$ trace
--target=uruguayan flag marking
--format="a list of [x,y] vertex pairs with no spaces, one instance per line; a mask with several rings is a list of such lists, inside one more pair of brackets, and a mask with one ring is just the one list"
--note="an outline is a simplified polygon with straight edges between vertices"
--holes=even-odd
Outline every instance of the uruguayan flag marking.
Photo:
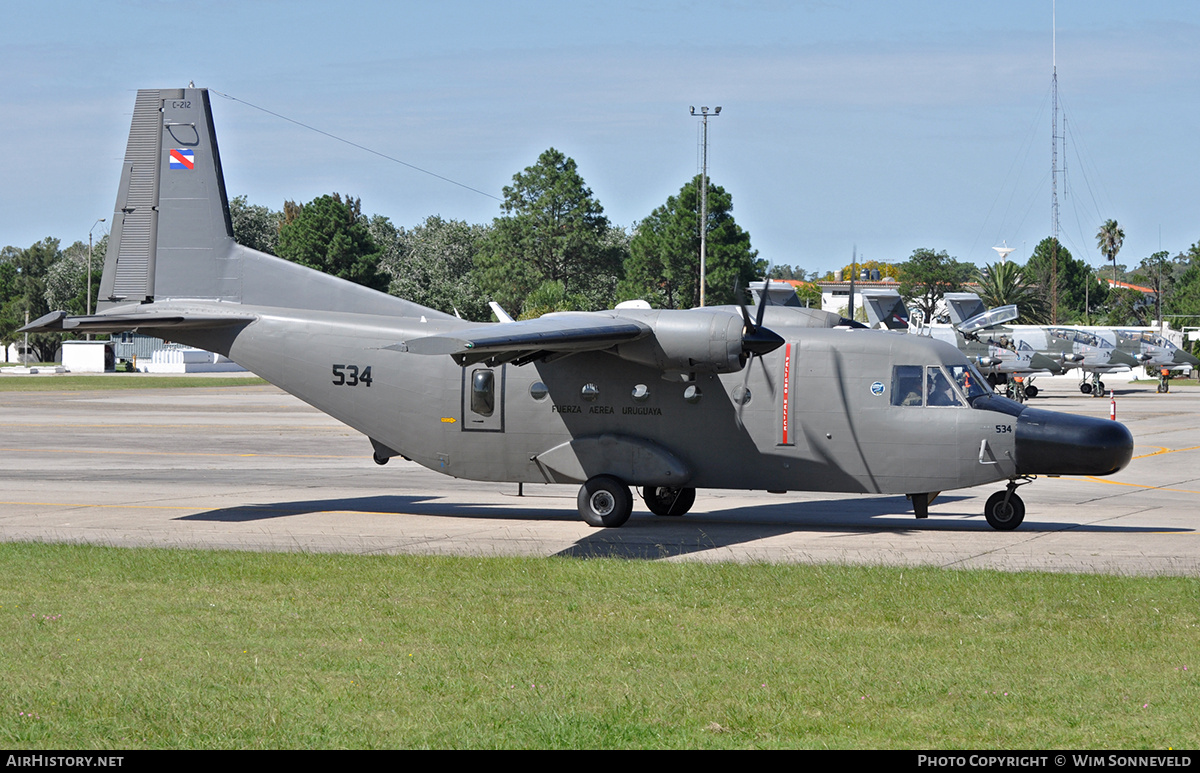
[[190,170],[194,169],[194,151],[190,149],[171,149],[170,154],[170,164],[169,168],[173,170]]

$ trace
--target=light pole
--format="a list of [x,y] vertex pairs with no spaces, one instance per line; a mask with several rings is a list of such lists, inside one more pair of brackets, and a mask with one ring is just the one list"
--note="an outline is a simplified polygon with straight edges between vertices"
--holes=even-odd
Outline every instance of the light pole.
[[[699,304],[701,308],[705,305],[706,282],[706,242],[707,220],[707,122],[710,114],[708,106],[702,106],[700,114],[702,118],[702,166],[701,195],[702,209],[700,223],[700,271]],[[720,114],[721,107],[717,106],[712,114],[714,117]],[[690,115],[696,116],[696,110],[693,105],[690,109]]]
[[[87,315],[91,317],[92,309],[91,303],[92,295],[92,266],[93,244],[93,232],[95,227],[101,223],[106,222],[106,218],[102,218],[97,220],[89,231],[89,248],[87,268],[87,296],[86,303]],[[91,334],[87,333],[87,340],[91,340]]]

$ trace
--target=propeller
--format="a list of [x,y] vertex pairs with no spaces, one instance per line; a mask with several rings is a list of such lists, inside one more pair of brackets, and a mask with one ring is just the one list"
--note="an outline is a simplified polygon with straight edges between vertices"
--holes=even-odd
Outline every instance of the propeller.
[[[785,343],[784,338],[762,325],[770,289],[770,279],[766,278],[760,297],[755,320],[751,320],[750,313],[739,295],[739,285],[735,284],[735,297],[739,299],[739,305],[744,322],[742,346],[744,355],[748,358],[744,369],[745,374],[742,386],[734,391],[737,404],[736,419],[739,427],[743,426],[742,419],[742,411],[749,398],[748,383],[755,356],[761,360],[762,356],[775,350]],[[773,393],[774,387],[764,363],[764,372],[768,385]]]

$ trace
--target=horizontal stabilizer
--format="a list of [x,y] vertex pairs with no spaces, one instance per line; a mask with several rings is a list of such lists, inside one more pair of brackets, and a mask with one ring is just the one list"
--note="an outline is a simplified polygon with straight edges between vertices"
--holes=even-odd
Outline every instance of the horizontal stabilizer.
[[86,333],[112,333],[136,330],[142,328],[208,329],[248,323],[254,320],[254,316],[240,315],[205,315],[162,312],[83,316],[70,316],[64,311],[54,311],[19,329],[17,333],[73,332]]

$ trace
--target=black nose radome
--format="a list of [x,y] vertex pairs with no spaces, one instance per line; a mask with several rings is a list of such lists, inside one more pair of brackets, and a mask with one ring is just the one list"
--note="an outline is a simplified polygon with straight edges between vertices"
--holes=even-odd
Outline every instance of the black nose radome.
[[1133,443],[1132,435],[1124,425],[1116,421],[1028,408],[1018,417],[1016,436],[1016,460],[1018,473],[1024,475],[1105,475],[1117,472],[1128,464],[1132,457]]

